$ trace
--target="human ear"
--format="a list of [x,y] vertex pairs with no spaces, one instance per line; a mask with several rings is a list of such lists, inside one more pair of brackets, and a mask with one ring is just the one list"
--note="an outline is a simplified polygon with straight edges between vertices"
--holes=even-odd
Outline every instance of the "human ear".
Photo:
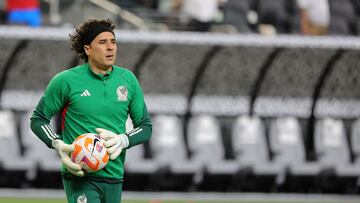
[[84,45],[84,50],[87,56],[88,54],[89,56],[89,52],[90,46],[88,45]]

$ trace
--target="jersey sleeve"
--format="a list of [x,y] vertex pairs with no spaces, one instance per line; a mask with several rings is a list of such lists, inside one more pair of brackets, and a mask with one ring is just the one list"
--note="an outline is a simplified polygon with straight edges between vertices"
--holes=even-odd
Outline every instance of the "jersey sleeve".
[[152,134],[152,125],[150,116],[145,103],[143,93],[139,83],[135,76],[131,73],[132,79],[132,85],[133,93],[129,109],[129,114],[134,126],[133,130],[127,133],[127,135],[129,139],[129,148],[138,144],[144,143],[145,142],[149,140]]
[[35,135],[37,135],[48,147],[52,148],[52,140],[62,138],[54,132],[50,125],[50,121],[52,117],[64,107],[67,101],[67,97],[68,87],[61,77],[57,75],[50,82],[46,89],[44,94],[35,109],[31,117],[30,126]]

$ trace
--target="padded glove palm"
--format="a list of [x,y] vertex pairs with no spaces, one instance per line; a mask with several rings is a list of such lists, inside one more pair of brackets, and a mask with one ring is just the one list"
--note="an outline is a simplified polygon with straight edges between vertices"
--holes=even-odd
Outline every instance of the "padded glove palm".
[[74,150],[74,146],[71,144],[65,144],[62,140],[58,139],[54,140],[53,139],[52,144],[53,148],[57,151],[60,157],[61,161],[68,170],[69,171],[73,174],[80,177],[84,176],[84,172],[81,170],[82,168],[80,165],[71,161],[70,155]]
[[96,128],[95,130],[104,141],[104,145],[108,150],[109,156],[110,154],[110,159],[112,160],[116,159],[124,148],[128,147],[129,143],[128,137],[124,134],[115,134],[115,133],[105,129],[100,128]]

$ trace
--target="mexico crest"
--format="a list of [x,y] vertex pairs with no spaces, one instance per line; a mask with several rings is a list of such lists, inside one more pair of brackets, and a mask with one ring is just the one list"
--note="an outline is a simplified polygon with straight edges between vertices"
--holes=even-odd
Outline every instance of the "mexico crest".
[[77,201],[77,203],[87,203],[87,199],[85,194],[80,194],[82,195],[78,196]]
[[124,86],[119,86],[116,91],[117,95],[118,101],[127,101],[128,93],[128,91],[126,87]]

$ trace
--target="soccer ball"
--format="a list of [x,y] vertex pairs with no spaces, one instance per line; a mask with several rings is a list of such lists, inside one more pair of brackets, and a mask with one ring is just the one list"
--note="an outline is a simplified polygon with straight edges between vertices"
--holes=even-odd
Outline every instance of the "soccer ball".
[[79,136],[75,139],[73,143],[74,147],[74,151],[72,152],[71,157],[72,161],[81,165],[83,169],[83,171],[88,173],[95,172],[105,167],[109,160],[109,156],[106,148],[100,140],[101,140],[100,136],[96,134],[92,133],[87,133]]

